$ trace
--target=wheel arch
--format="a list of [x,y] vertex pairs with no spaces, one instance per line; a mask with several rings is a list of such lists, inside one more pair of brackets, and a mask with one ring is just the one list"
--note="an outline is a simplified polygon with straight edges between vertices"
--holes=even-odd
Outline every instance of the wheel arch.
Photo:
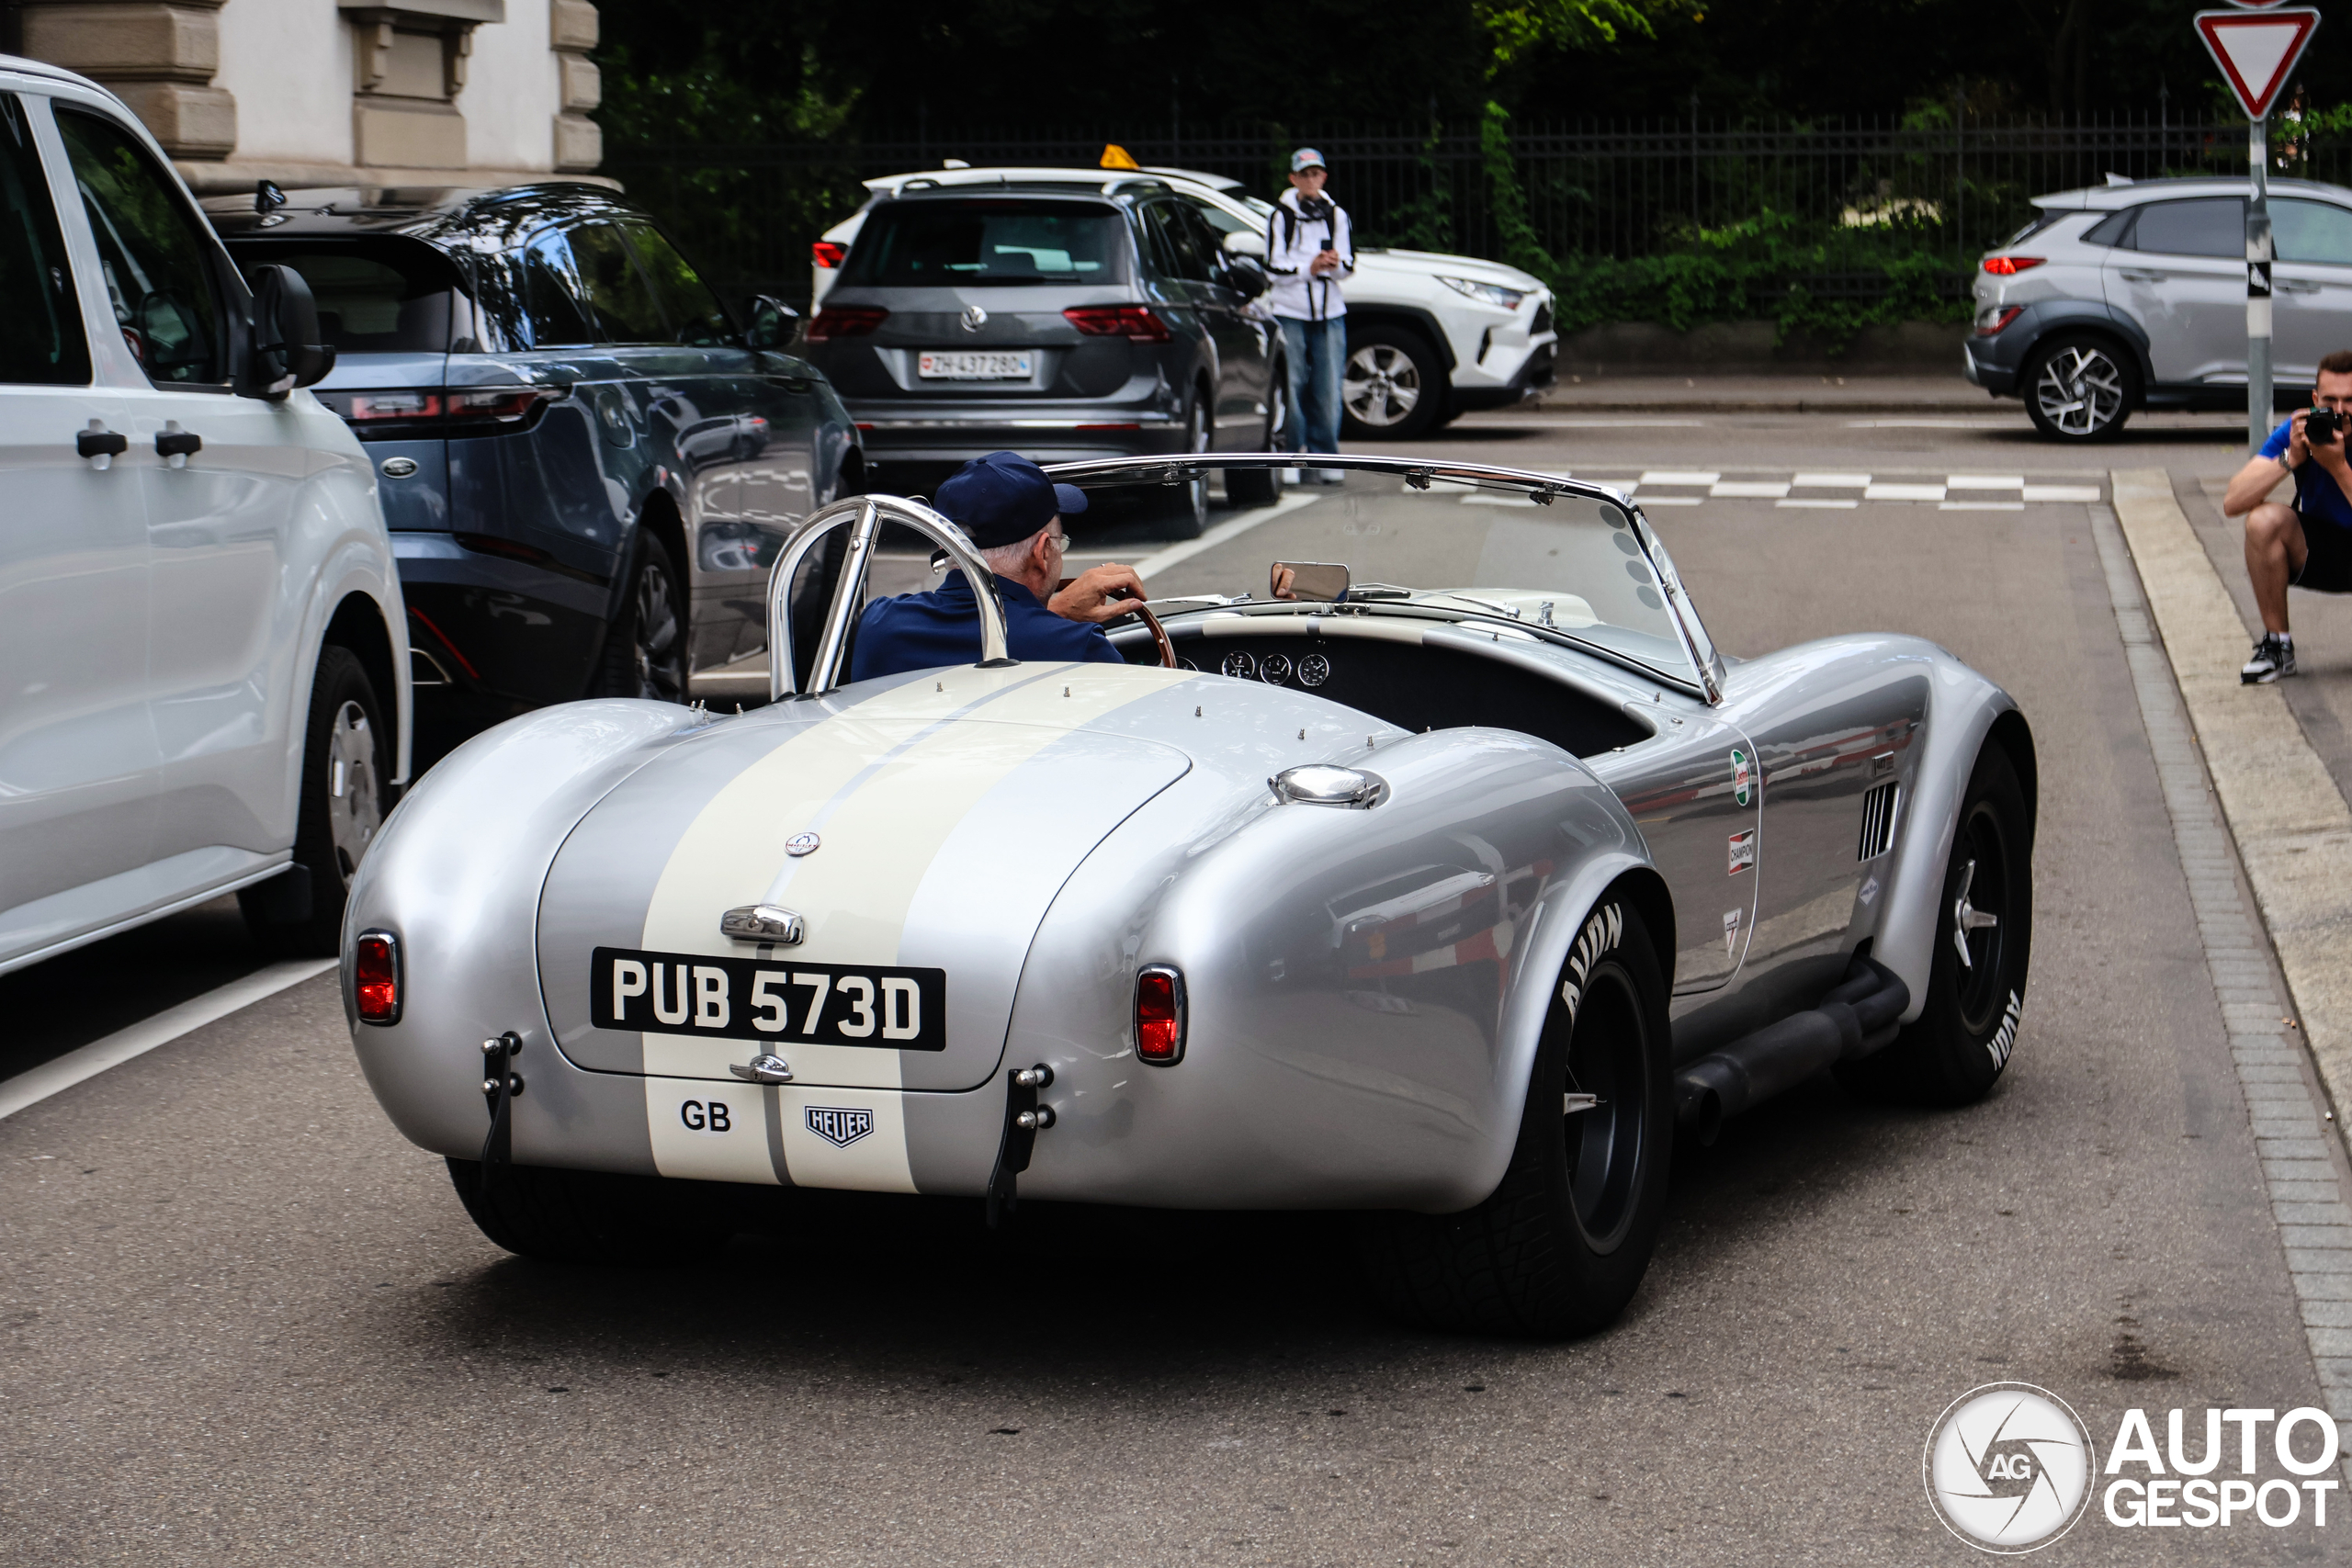
[[1433,312],[1419,307],[1395,304],[1351,305],[1343,319],[1349,325],[1351,341],[1355,325],[1400,327],[1423,338],[1442,359],[1449,381],[1459,362],[1447,333]]
[[2130,356],[2141,378],[2139,396],[2132,406],[2136,410],[2145,407],[2147,389],[2155,380],[2149,335],[2136,321],[2102,302],[2081,300],[2042,301],[2028,308],[2031,314],[2028,343],[2017,360],[2019,399],[2030,394],[2027,373],[2049,343],[2065,334],[2079,333],[2108,338]]
[[403,777],[407,770],[398,762],[406,756],[408,739],[399,699],[398,659],[380,606],[367,594],[355,591],[346,592],[331,614],[320,646],[343,648],[353,655],[360,663],[385,710],[383,716],[391,728],[393,773]]
[[[686,602],[684,607],[691,625],[693,567],[683,516],[677,502],[665,488],[651,490],[639,507],[637,529],[650,534],[665,546],[681,578],[681,588]],[[624,556],[624,569],[616,574],[608,619],[619,616],[633,588],[629,566],[633,564],[634,539],[631,551]]]

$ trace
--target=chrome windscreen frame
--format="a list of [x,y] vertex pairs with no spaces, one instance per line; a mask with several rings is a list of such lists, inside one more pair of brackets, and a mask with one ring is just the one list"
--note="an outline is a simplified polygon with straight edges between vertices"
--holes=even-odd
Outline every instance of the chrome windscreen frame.
[[[1564,495],[1607,502],[1623,510],[1632,521],[1636,540],[1666,595],[1671,619],[1692,672],[1688,682],[1711,706],[1721,704],[1724,667],[1662,544],[1635,501],[1611,487],[1567,477],[1487,465],[1374,456],[1313,454],[1313,467],[1396,475],[1411,488],[1424,490],[1440,481],[1525,495],[1543,506]],[[1254,453],[1210,453],[1173,457],[1151,456],[1085,460],[1047,466],[1044,472],[1059,482],[1179,485],[1191,482],[1214,470],[1300,467],[1302,454]],[[1615,662],[1623,657],[1605,649],[1594,649]]]
[[[820,695],[844,683],[842,665],[854,620],[862,605],[865,581],[882,524],[886,521],[909,528],[939,548],[974,588],[980,618],[981,665],[1009,663],[1004,607],[995,576],[967,535],[955,524],[922,502],[881,494],[845,497],[810,513],[788,536],[771,573],[767,592],[767,630],[770,657],[769,700],[774,703],[797,694]],[[838,581],[831,598],[806,694],[796,693],[791,622],[792,584],[800,568],[825,536],[844,527],[850,534]]]

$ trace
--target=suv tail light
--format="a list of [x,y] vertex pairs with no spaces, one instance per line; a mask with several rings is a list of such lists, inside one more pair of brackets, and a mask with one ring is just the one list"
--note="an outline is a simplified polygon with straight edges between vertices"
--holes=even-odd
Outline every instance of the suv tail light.
[[361,1022],[383,1027],[399,1022],[402,1005],[398,940],[391,932],[376,931],[361,933],[355,943],[353,963],[355,997]]
[[890,315],[888,310],[876,307],[827,306],[820,309],[809,321],[806,330],[807,338],[812,342],[869,335]]
[[1186,996],[1182,974],[1171,966],[1153,965],[1139,971],[1136,997],[1136,1049],[1139,1059],[1150,1065],[1168,1066],[1181,1062],[1185,1049],[1186,1021]]
[[507,386],[478,389],[374,389],[317,392],[320,400],[345,420],[362,439],[396,439],[421,434],[449,435],[503,434],[530,428],[545,406],[568,395],[568,388]]
[[2023,306],[2010,306],[1989,309],[1978,315],[1973,334],[1979,337],[1989,337],[1998,334],[2022,312]]
[[812,243],[811,248],[812,261],[817,267],[828,269],[838,268],[845,259],[848,250],[847,246],[836,242],[820,240]]
[[1989,275],[2005,276],[2013,276],[2043,264],[2043,257],[2001,255],[1985,258],[1982,265],[1984,272]]
[[1092,336],[1120,336],[1135,342],[1159,344],[1172,341],[1168,325],[1148,307],[1139,305],[1072,306],[1061,313],[1082,334]]

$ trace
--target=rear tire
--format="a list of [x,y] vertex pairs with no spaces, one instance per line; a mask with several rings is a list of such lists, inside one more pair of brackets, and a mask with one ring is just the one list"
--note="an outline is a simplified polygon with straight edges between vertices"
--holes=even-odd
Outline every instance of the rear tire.
[[[1561,1337],[1594,1332],[1614,1320],[1638,1288],[1655,1247],[1666,1198],[1674,1125],[1667,989],[1652,940],[1631,904],[1612,895],[1590,913],[1558,982],[1577,991],[1574,1012],[1555,987],[1535,1061],[1511,1161],[1495,1192],[1476,1208],[1453,1215],[1375,1215],[1366,1228],[1366,1261],[1374,1284],[1399,1312],[1417,1322],[1480,1333]],[[1564,1095],[1572,1092],[1597,1094],[1600,1104],[1564,1113]]]
[[[330,645],[321,649],[308,711],[293,863],[299,869],[239,892],[240,908],[249,930],[264,949],[288,956],[334,956],[340,952],[341,929],[351,880],[386,816],[387,768],[391,742],[373,686],[358,659],[345,648]],[[306,876],[308,896],[295,880]]]
[[[1280,499],[1283,490],[1281,468],[1227,470],[1225,480],[1227,500],[1238,507],[1256,507],[1272,504]],[[1278,444],[1283,437],[1287,393],[1286,368],[1278,363],[1274,367],[1274,383],[1270,391],[1264,441],[1260,450],[1270,453],[1283,450]]]
[[1350,330],[1340,389],[1342,435],[1351,440],[1414,439],[1432,432],[1442,421],[1451,399],[1447,370],[1435,347],[1418,333],[1384,323]]
[[2078,444],[2111,440],[2120,434],[2142,399],[2141,378],[2132,355],[2109,338],[2090,333],[2070,333],[2036,347],[2019,381],[2028,413],[2038,431],[2047,438]]
[[685,702],[688,614],[683,580],[667,547],[650,530],[640,525],[631,555],[625,593],[598,661],[589,694],[593,696],[641,698],[680,704]]
[[724,1239],[725,1227],[688,1220],[662,1178],[503,1165],[486,1193],[479,1161],[447,1159],[453,1184],[469,1216],[488,1239],[508,1251],[539,1260],[583,1264],[639,1265],[682,1262]]
[[[1988,1093],[2004,1070],[2015,1046],[2030,965],[2031,929],[2031,820],[2016,768],[2001,745],[1988,741],[1979,754],[1961,807],[1940,896],[1928,995],[1920,1017],[1883,1050],[1837,1069],[1841,1083],[1868,1098],[1901,1103],[1951,1107],[1973,1102]],[[1963,927],[1970,960],[1963,964],[1955,933]]]
[[[1197,539],[1206,528],[1208,518],[1208,480],[1204,477],[1178,485],[1157,487],[1141,501],[1154,536],[1175,540]],[[1210,438],[1205,390],[1197,393],[1186,410],[1186,452],[1196,455],[1208,453]]]

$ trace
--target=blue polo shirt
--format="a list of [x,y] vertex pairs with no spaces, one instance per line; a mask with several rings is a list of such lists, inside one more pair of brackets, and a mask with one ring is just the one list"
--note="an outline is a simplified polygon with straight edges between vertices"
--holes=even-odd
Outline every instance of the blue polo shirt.
[[[2352,506],[2335,479],[2316,460],[2309,459],[2293,471],[2296,491],[2295,510],[2303,519],[2318,518],[2342,527],[2352,528]],[[2263,457],[2282,461],[2292,434],[2291,418],[2276,428],[2260,451]]]
[[[876,600],[864,610],[856,633],[850,677],[855,681],[915,671],[977,662],[980,657],[979,615],[973,590],[960,570],[949,572],[936,591]],[[1124,661],[1100,626],[1069,620],[1052,612],[1023,586],[999,575],[996,581],[1004,605],[1009,656],[1021,661]]]

